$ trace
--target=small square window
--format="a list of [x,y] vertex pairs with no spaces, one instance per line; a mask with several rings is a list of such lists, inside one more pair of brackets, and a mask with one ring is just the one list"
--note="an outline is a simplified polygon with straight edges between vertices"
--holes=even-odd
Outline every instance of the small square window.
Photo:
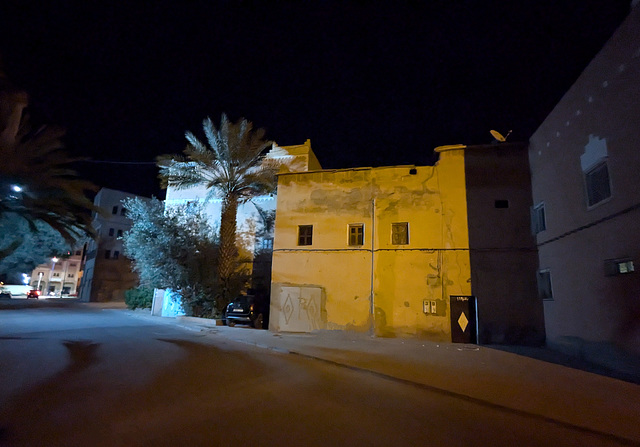
[[113,259],[119,259],[119,251],[114,251],[113,254]]
[[312,241],[313,227],[312,225],[300,225],[298,233],[298,245],[301,246],[312,245]]
[[111,255],[111,250],[105,250],[104,254],[104,258],[106,259],[110,259]]
[[118,231],[117,229],[117,237],[122,237],[123,235],[123,230],[119,229]]
[[585,177],[587,196],[588,207],[593,206],[611,197],[610,180],[606,161],[604,161],[585,173]]
[[112,214],[116,215],[118,212],[118,206],[113,206],[112,210]]
[[110,228],[109,231],[108,235],[112,237],[113,235],[114,237],[114,232],[115,232],[114,228]]
[[349,224],[348,231],[349,231],[348,240],[348,245],[353,246],[360,246],[364,244],[364,224]]
[[545,230],[546,230],[546,221],[545,206],[543,202],[542,202],[535,206],[531,210],[531,217],[532,233],[535,235]]
[[537,277],[538,289],[538,295],[540,299],[547,300],[553,300],[553,297],[551,281],[551,272],[547,269],[538,271]]
[[392,245],[408,245],[409,241],[408,222],[400,222],[398,223],[392,223]]

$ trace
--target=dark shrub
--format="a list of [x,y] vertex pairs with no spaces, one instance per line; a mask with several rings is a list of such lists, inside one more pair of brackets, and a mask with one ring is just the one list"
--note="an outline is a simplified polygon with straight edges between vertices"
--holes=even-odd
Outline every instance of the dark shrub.
[[125,293],[125,303],[129,309],[144,308],[151,308],[152,304],[153,296],[153,289],[142,287],[126,290]]

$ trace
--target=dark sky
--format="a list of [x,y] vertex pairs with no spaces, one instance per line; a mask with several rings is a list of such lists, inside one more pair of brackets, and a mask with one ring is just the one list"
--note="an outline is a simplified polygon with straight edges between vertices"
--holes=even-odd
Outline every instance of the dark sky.
[[[491,142],[490,128],[505,133],[513,129],[509,141],[526,141],[628,13],[629,1],[392,1],[175,1],[51,1],[5,0],[0,3],[0,52],[11,80],[31,93],[33,112],[47,121],[67,127],[66,145],[70,153],[104,161],[149,162],[162,153],[179,153],[185,147],[185,129],[201,134],[201,120],[210,115],[216,122],[224,111],[234,120],[242,116],[267,129],[267,136],[281,145],[300,144],[309,138],[324,168],[433,163],[433,147],[446,144],[482,144]],[[82,173],[100,185],[141,194],[158,194],[155,166],[149,164],[82,163]]]

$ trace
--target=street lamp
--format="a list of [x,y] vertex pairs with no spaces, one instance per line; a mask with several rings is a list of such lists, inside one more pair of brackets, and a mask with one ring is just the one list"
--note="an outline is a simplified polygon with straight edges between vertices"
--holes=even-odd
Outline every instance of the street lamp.
[[[58,261],[58,258],[54,256],[52,259],[52,265],[49,277],[48,286],[49,289],[51,289],[51,285],[53,273],[54,273],[55,265]],[[48,293],[49,295],[52,291],[53,292],[53,296],[55,296],[55,284],[53,287],[53,291],[50,290]]]

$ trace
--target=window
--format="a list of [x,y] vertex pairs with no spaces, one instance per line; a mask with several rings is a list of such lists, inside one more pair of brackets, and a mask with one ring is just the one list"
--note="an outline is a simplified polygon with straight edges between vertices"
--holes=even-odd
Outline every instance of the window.
[[264,250],[269,250],[273,249],[273,239],[271,238],[263,238],[261,244],[261,248]]
[[115,232],[114,228],[110,228],[109,231],[108,235],[112,237],[113,235],[114,237],[114,232]]
[[552,288],[551,281],[551,272],[547,269],[538,271],[537,277],[538,289],[538,295],[540,299],[547,300],[553,300]]
[[532,233],[535,235],[545,230],[546,230],[546,223],[545,206],[543,202],[542,202],[532,208],[531,213],[531,217]]
[[110,259],[111,255],[111,250],[105,250],[105,253],[104,258],[106,259]]
[[53,275],[51,276],[56,277],[60,277],[60,273],[53,273]]
[[299,229],[298,234],[298,245],[303,246],[312,245],[312,241],[313,227],[312,225],[301,225],[297,228]]
[[495,200],[494,207],[500,209],[504,209],[509,208],[509,201],[507,200],[501,199],[503,200]]
[[118,206],[113,206],[112,210],[112,214],[116,215],[118,212]]
[[114,251],[113,254],[113,259],[119,259],[119,251]]
[[122,207],[120,213],[121,216],[125,216],[126,214],[126,208]]
[[591,207],[611,197],[610,180],[606,161],[603,161],[585,173],[585,178],[588,206]]
[[117,237],[122,237],[123,235],[123,230],[119,229],[118,231],[117,229]]
[[391,243],[394,245],[407,245],[409,242],[408,222],[400,222],[398,223],[392,223],[392,239]]
[[67,277],[70,278],[74,278],[74,273],[68,273]]
[[349,231],[348,236],[348,245],[353,246],[364,245],[364,234],[363,230],[364,226],[363,224],[349,224],[348,231]]

